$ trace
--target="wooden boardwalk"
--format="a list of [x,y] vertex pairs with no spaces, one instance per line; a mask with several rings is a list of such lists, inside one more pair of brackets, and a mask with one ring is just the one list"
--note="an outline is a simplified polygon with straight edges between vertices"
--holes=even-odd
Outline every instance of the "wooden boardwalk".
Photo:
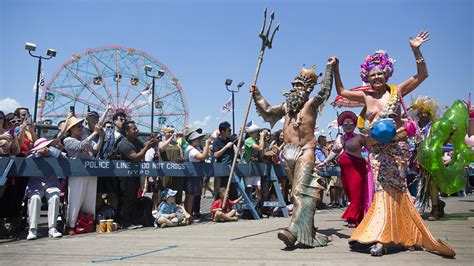
[[346,227],[340,218],[342,209],[332,209],[319,211],[316,215],[316,223],[321,232],[332,235],[333,239],[329,246],[320,248],[287,250],[276,236],[278,228],[288,226],[289,218],[270,218],[257,221],[251,220],[242,220],[233,223],[217,224],[210,222],[204,222],[184,227],[159,229],[147,228],[103,234],[94,233],[63,238],[55,240],[44,237],[34,241],[19,240],[0,240],[0,265],[114,264],[174,264],[242,265],[269,264],[351,265],[381,264],[386,265],[402,264],[407,265],[474,265],[474,195],[464,197],[447,197],[446,218],[436,222],[426,222],[435,237],[447,240],[457,253],[456,259],[447,259],[426,251],[400,251],[381,257],[372,257],[367,254],[349,251],[347,240],[353,230]]

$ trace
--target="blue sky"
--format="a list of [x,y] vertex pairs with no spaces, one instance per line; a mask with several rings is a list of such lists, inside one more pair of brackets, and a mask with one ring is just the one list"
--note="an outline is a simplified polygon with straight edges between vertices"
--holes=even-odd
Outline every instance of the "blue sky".
[[[473,3],[467,0],[340,1],[149,1],[145,0],[127,1],[122,0],[104,1],[0,0],[0,109],[10,109],[11,99],[29,108],[34,105],[33,87],[36,77],[37,63],[24,49],[24,43],[29,41],[37,44],[39,54],[51,47],[58,51],[57,57],[43,63],[47,82],[60,66],[74,54],[78,54],[92,48],[116,45],[135,48],[145,52],[167,66],[183,87],[189,110],[190,125],[198,125],[209,131],[216,129],[219,122],[225,120],[231,121],[231,115],[219,112],[220,107],[231,97],[224,87],[225,78],[234,79],[233,87],[241,80],[246,83],[242,91],[236,94],[236,126],[240,126],[248,96],[248,87],[254,75],[260,44],[258,36],[262,21],[262,12],[265,7],[276,11],[276,20],[281,26],[274,40],[273,49],[266,51],[258,83],[263,95],[274,105],[284,100],[281,92],[289,89],[291,80],[297,75],[302,65],[318,65],[317,71],[323,72],[327,58],[334,55],[339,57],[342,78],[346,87],[360,86],[359,67],[366,55],[378,49],[384,49],[397,61],[391,82],[399,83],[416,73],[416,64],[408,43],[410,35],[414,36],[421,30],[430,30],[431,40],[421,47],[428,66],[429,77],[412,95],[430,95],[443,105],[451,105],[455,99],[466,99],[468,92],[473,92]],[[318,121],[318,125],[325,129],[328,123],[336,117],[335,109],[327,104]],[[268,127],[256,114],[253,106],[249,118],[259,125]],[[331,101],[337,94],[333,88]]]

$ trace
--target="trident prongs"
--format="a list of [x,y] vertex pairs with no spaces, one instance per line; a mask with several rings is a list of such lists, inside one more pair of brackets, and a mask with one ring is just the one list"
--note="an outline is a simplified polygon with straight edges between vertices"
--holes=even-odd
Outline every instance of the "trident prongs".
[[262,27],[260,32],[259,37],[263,39],[264,37],[264,31],[266,22],[267,8],[265,8],[264,13],[264,18]]
[[275,34],[279,29],[280,25],[279,23],[273,32],[269,42],[268,45],[267,45],[270,50],[272,47],[273,39],[275,35]]
[[265,9],[264,12],[264,20],[262,28],[260,33],[259,36],[262,40],[262,48],[268,47],[270,50],[272,47],[272,42],[275,34],[279,29],[279,23],[277,26],[273,31],[270,38],[270,34],[272,23],[275,17],[273,10],[270,16],[270,21],[265,36],[264,34],[266,22],[267,9]]

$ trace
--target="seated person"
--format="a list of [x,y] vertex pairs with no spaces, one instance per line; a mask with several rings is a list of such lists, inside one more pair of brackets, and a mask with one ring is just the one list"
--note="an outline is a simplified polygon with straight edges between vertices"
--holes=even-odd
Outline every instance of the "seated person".
[[161,192],[162,200],[159,206],[157,216],[155,222],[155,227],[159,227],[163,228],[168,226],[173,227],[179,225],[188,225],[190,216],[181,206],[176,205],[176,197],[177,191],[167,188],[166,188]]
[[[37,239],[37,227],[42,203],[41,199],[45,196],[48,201],[48,226],[49,230],[48,233],[49,237],[55,238],[62,237],[61,233],[57,231],[56,227],[60,201],[60,185],[57,177],[53,176],[49,177],[30,177],[27,186],[26,192],[29,199],[28,209],[29,217],[29,232],[26,240],[32,240]],[[30,158],[44,158],[51,157],[56,158],[65,157],[65,154],[51,145],[54,140],[48,140],[44,138],[41,138],[35,141]]]
[[222,187],[218,190],[218,197],[213,203],[211,207],[211,215],[214,222],[236,221],[239,219],[239,215],[236,210],[231,208],[234,205],[240,201],[241,201],[242,197],[242,196],[237,199],[233,201],[227,199],[227,203],[225,207],[226,208],[222,208],[226,188]]

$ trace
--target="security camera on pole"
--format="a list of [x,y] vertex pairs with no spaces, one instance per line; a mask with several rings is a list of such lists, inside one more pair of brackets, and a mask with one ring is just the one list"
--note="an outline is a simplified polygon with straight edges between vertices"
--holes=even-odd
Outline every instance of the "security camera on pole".
[[152,71],[152,67],[148,65],[147,64],[144,68],[146,76],[151,77],[152,79],[152,95],[151,114],[151,123],[150,132],[153,133],[154,119],[154,112],[155,106],[154,107],[155,88],[155,79],[159,79],[163,77],[165,73],[164,71],[160,70],[157,71],[157,75],[152,75],[148,73]]
[[233,134],[235,134],[235,123],[234,106],[235,108],[234,99],[234,93],[238,93],[240,89],[245,83],[242,80],[237,86],[237,90],[235,90],[229,89],[229,87],[232,83],[233,80],[231,79],[226,79],[225,83],[227,91],[231,92],[232,94],[232,124]]
[[36,84],[36,91],[35,98],[34,113],[33,122],[36,123],[37,119],[37,109],[39,92],[40,80],[41,73],[42,59],[44,59],[48,60],[54,57],[55,57],[57,52],[53,49],[48,49],[47,52],[47,57],[39,56],[32,54],[36,49],[36,44],[27,42],[25,45],[25,49],[28,50],[29,54],[33,57],[39,59],[38,66]]

